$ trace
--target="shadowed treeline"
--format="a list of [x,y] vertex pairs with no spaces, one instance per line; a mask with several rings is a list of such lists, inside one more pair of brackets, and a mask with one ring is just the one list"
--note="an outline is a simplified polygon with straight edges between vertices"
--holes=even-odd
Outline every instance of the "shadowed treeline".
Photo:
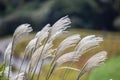
[[73,23],[71,25],[77,28],[96,29],[103,30],[119,31],[120,29],[120,23],[119,25],[120,19],[120,1],[118,0],[70,0],[72,1],[66,0],[33,0],[35,1],[29,0],[19,0],[21,1],[15,0],[10,0],[12,1],[6,0],[1,0],[0,3],[0,36],[12,33],[18,25],[25,23],[30,23],[33,27],[35,31],[37,31],[41,29],[46,23],[51,23],[51,24],[61,17],[66,15],[70,15],[70,17]]

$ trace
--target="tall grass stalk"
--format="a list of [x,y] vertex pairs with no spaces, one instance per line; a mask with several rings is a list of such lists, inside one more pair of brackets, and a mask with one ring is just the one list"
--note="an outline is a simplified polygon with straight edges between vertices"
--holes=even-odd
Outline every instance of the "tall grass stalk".
[[[38,80],[42,79],[41,74],[44,73],[43,69],[45,65],[45,60],[50,57],[51,59],[49,60],[52,60],[47,62],[51,63],[49,65],[48,71],[46,71],[46,73],[45,80],[55,79],[54,78],[52,74],[58,70],[64,69],[68,69],[63,73],[62,80],[66,80],[68,75],[70,72],[70,70],[73,70],[79,72],[78,76],[77,76],[76,80],[80,80],[80,79],[84,73],[89,71],[95,67],[101,65],[105,60],[108,52],[102,51],[94,55],[89,59],[83,67],[82,70],[72,67],[73,64],[74,66],[74,62],[80,61],[79,60],[79,58],[87,52],[94,48],[98,47],[103,40],[103,38],[99,37],[94,36],[96,35],[91,35],[87,36],[82,39],[81,39],[79,34],[76,34],[69,36],[63,40],[62,40],[58,46],[54,48],[54,44],[53,43],[56,38],[64,34],[69,31],[65,31],[70,27],[71,22],[68,16],[66,16],[61,18],[56,22],[56,23],[51,26],[48,24],[40,31],[36,33],[35,37],[30,41],[26,47],[23,55],[24,55],[20,66],[16,75],[17,76],[12,76],[11,74],[13,71],[9,68],[8,74],[7,78],[10,80],[33,80],[36,78],[33,77],[37,76],[36,79],[36,80]],[[13,66],[12,64],[12,60],[14,56],[14,51],[16,47],[16,45],[28,36],[28,34],[32,31],[32,27],[31,29],[30,24],[24,24],[22,25],[21,25],[15,30],[11,44],[9,45],[8,46],[5,52],[4,60],[9,63],[9,67]],[[28,61],[26,68],[25,66],[25,70],[22,70],[22,66],[23,66],[26,59],[27,56],[29,59],[29,63]],[[73,48],[73,50],[66,53],[63,52],[68,49],[70,48]],[[72,62],[66,66],[64,66],[62,65],[68,62]],[[38,66],[39,68],[39,71],[37,71],[37,70]],[[39,63],[41,63],[40,66],[40,68],[39,65]]]

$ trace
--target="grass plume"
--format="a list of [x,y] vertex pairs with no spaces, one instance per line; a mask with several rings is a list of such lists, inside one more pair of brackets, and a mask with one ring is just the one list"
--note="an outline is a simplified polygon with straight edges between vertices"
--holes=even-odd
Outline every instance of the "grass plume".
[[[42,79],[41,78],[42,73],[44,73],[44,69],[43,69],[46,64],[45,63],[45,59],[49,64],[49,68],[45,77],[46,80],[52,79],[51,78],[51,76],[54,76],[54,72],[59,71],[57,70],[67,69],[74,70],[78,72],[80,72],[76,78],[76,80],[80,80],[80,78],[85,72],[90,71],[94,67],[100,65],[102,61],[103,62],[105,61],[107,54],[107,52],[103,51],[98,53],[89,59],[81,70],[73,67],[69,64],[68,66],[63,66],[64,63],[71,62],[72,66],[75,62],[79,61],[80,57],[90,50],[96,48],[103,40],[103,38],[102,37],[98,37],[94,35],[90,35],[83,38],[81,38],[79,34],[74,34],[65,38],[63,41],[61,41],[59,45],[55,48],[53,43],[56,38],[66,33],[67,31],[68,33],[67,28],[69,28],[71,23],[70,18],[67,16],[60,18],[56,23],[51,26],[50,24],[47,24],[41,31],[37,32],[33,39],[29,42],[25,49],[24,54],[21,65],[18,70],[18,72],[15,77],[10,75],[13,71],[9,68],[8,74],[8,77],[6,77],[10,80],[34,80],[34,76],[38,76],[37,79],[38,80]],[[9,67],[11,66],[12,66],[12,60],[15,48],[18,43],[28,36],[32,29],[30,26],[30,24],[22,24],[24,25],[20,25],[14,32],[12,42],[10,43],[9,44],[5,52],[4,58],[5,60],[5,62],[9,63]],[[25,63],[26,57],[27,56],[29,56],[27,66],[26,65],[24,72],[22,69],[21,71],[24,61]],[[74,48],[73,51],[68,52],[63,54],[64,51],[69,48]],[[63,73],[66,74],[67,74],[67,72]],[[49,60],[46,59],[50,58]]]

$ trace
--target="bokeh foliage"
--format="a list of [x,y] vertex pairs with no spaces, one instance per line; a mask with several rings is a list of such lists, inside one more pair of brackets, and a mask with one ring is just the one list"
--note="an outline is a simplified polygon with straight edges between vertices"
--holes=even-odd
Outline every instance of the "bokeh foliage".
[[46,23],[51,23],[51,24],[61,17],[66,15],[70,15],[70,17],[73,23],[71,24],[75,27],[80,28],[95,29],[106,30],[119,31],[120,29],[120,25],[118,25],[120,19],[119,17],[118,22],[115,26],[114,23],[114,22],[120,15],[120,0],[33,0],[14,0],[8,1],[10,0],[0,0],[0,30],[3,32],[0,32],[0,35],[4,35],[6,34],[13,33],[13,32],[18,25],[25,23],[29,23],[33,25],[34,30],[38,30],[42,28]]

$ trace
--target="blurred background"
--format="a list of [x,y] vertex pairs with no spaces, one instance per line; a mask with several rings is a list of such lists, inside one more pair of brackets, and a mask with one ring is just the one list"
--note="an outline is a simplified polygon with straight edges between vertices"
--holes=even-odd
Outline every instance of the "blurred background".
[[[104,37],[105,41],[103,42],[101,46],[103,48],[100,48],[95,51],[90,51],[93,53],[97,52],[99,50],[105,50],[109,53],[108,56],[108,63],[102,68],[92,72],[91,77],[90,75],[89,80],[99,80],[99,76],[100,78],[100,80],[120,80],[120,75],[118,71],[118,68],[120,71],[120,0],[0,0],[0,53],[1,59],[0,61],[2,61],[2,57],[5,49],[11,39],[11,36],[16,28],[17,27],[21,24],[28,23],[33,27],[34,31],[38,31],[48,23],[52,24],[51,25],[60,18],[68,14],[72,22],[72,29],[69,31],[72,33],[80,33],[81,36],[84,36],[92,34],[98,35]],[[88,56],[89,55],[85,55],[86,58],[80,59],[84,62],[87,60]],[[106,71],[103,69],[105,69],[105,67],[110,70]],[[22,52],[21,49],[17,51],[19,52],[17,53]],[[114,61],[117,59],[118,57],[118,61]],[[118,64],[116,65],[112,66],[114,65],[112,64]],[[109,64],[110,64],[110,66],[106,65]],[[89,56],[92,55],[91,53]],[[116,58],[114,57],[119,56]],[[20,48],[22,47],[20,46],[19,46]],[[99,72],[100,74],[100,75],[98,74]],[[103,76],[105,77],[100,77]],[[103,74],[104,72],[104,76]]]
[[40,30],[45,24],[50,23],[52,24],[53,23],[60,18],[66,15],[69,15],[72,21],[72,25],[75,29],[76,28],[93,29],[109,31],[120,31],[120,0],[69,0],[30,0],[0,0],[0,36],[7,35],[13,33],[13,32],[18,25],[25,23],[29,23],[33,26],[34,30]]

